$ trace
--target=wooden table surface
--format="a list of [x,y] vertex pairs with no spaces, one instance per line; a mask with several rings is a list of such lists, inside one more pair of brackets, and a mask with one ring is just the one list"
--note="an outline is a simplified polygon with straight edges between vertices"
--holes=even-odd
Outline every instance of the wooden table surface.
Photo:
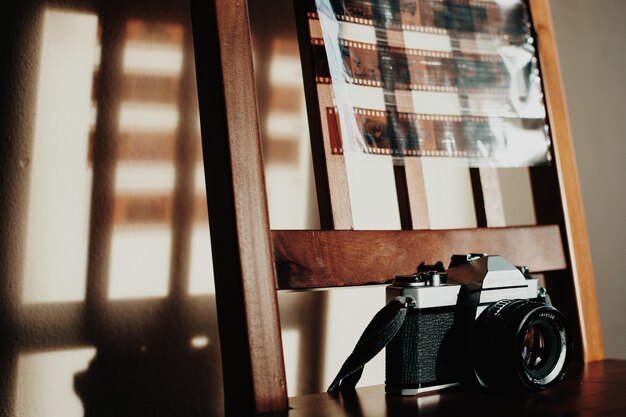
[[354,394],[336,396],[324,393],[306,395],[290,398],[290,411],[281,415],[290,417],[341,416],[357,417],[392,416],[478,416],[482,417],[529,416],[537,417],[562,416],[626,416],[626,360],[606,360],[591,363],[584,367],[580,365],[572,365],[563,381],[551,388],[539,393],[501,394],[457,388],[419,397],[408,397],[386,396],[382,385],[357,389]]

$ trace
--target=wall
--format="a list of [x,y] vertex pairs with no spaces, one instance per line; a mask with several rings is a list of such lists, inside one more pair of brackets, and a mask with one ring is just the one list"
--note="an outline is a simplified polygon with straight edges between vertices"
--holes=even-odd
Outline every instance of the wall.
[[0,416],[192,415],[217,416],[222,411],[221,376],[205,192],[188,1],[106,2],[41,0],[12,4],[2,16],[3,63],[0,75],[0,328]]
[[[0,125],[0,311],[0,375],[0,416],[84,415],[83,405],[76,393],[75,384],[96,355],[108,366],[110,386],[94,387],[90,390],[121,398],[113,386],[141,388],[127,394],[136,409],[152,403],[157,392],[168,407],[186,402],[170,384],[187,387],[186,395],[199,399],[202,416],[220,413],[219,353],[210,283],[210,261],[205,221],[182,227],[186,206],[178,206],[175,225],[157,228],[144,224],[103,231],[98,219],[89,222],[90,201],[98,203],[98,194],[83,185],[68,188],[68,180],[85,180],[79,175],[91,175],[87,155],[88,130],[72,130],[79,113],[85,120],[84,107],[79,112],[63,109],[64,99],[53,106],[42,104],[57,93],[72,94],[71,85],[88,82],[96,57],[72,47],[61,51],[86,68],[82,78],[68,79],[70,73],[62,70],[40,90],[38,80],[46,58],[40,51],[77,27],[66,25],[44,41],[44,2],[26,2],[2,27],[2,40],[9,43],[6,64],[0,67],[1,114]],[[621,109],[626,95],[626,54],[622,44],[626,37],[626,3],[620,0],[551,0],[574,136],[598,290],[607,356],[626,358],[626,348],[622,320],[626,315],[626,284],[618,273],[626,267],[622,250],[626,245],[626,172],[622,167],[626,146],[619,136],[626,128]],[[371,287],[357,294],[348,289],[305,296],[299,292],[280,293],[290,393],[324,388],[349,351],[368,320],[383,302],[383,288]],[[311,190],[310,169],[302,120],[302,101],[287,112],[265,116],[264,135],[274,134],[277,142],[294,141],[305,145],[289,148],[299,164],[289,166],[285,153],[266,143],[266,160],[275,162],[266,175],[284,183],[267,189],[285,190],[293,200],[295,191]],[[294,52],[294,43],[277,42],[263,46],[282,59],[266,66],[265,78],[277,81],[285,96],[300,88],[298,59],[283,59]],[[146,244],[143,256],[115,245],[117,237],[142,232],[168,234],[179,243],[165,242],[166,252]],[[202,195],[202,176],[189,186],[190,171],[167,180],[167,195]],[[315,203],[298,194],[297,222],[308,227],[316,227]],[[380,383],[382,373],[381,357],[364,375],[363,384]],[[64,124],[51,124],[51,129],[41,129],[46,110],[64,118]],[[35,238],[42,228],[51,228],[65,239],[43,241]],[[80,164],[70,165],[55,150],[71,148]],[[120,255],[129,265],[107,271],[109,257]],[[54,193],[73,198],[71,205],[83,209],[79,217],[67,210],[69,199],[55,200]],[[51,204],[35,203],[35,190],[48,191]],[[80,32],[91,37],[85,48],[95,47],[96,28],[91,21],[89,32]],[[310,318],[320,312],[326,327],[309,326]],[[185,148],[176,151],[176,167],[185,166]],[[133,382],[140,377],[165,383],[143,386]],[[177,96],[172,98],[194,115],[194,106]],[[259,85],[259,91],[269,102],[280,99]],[[143,194],[118,180],[119,191]],[[48,215],[53,211],[63,218],[74,230]],[[88,245],[86,233],[100,242],[100,248]],[[73,17],[85,17],[85,6],[76,7]],[[77,98],[88,105],[92,97],[85,91]],[[134,182],[155,191],[156,181],[140,182]],[[515,217],[517,223],[527,223],[532,214]],[[315,372],[307,372],[320,360],[326,364]],[[141,211],[154,221],[158,211]],[[274,210],[274,224],[286,219]],[[359,312],[349,303],[358,298],[361,306]],[[56,187],[46,187],[45,181],[59,180]],[[163,165],[149,163],[147,168],[159,170]],[[156,281],[153,267],[164,275]],[[165,268],[152,262],[169,260]],[[67,42],[81,42],[80,38],[69,36]],[[100,270],[86,264],[101,262]],[[67,141],[53,147],[52,140]],[[285,68],[295,71],[285,78]],[[131,282],[143,276],[147,282]],[[145,354],[152,346],[156,355]],[[147,403],[136,401],[142,394]],[[343,308],[351,314],[338,314]],[[250,2],[262,8],[262,2]]]
[[571,123],[588,230],[602,323],[606,357],[626,358],[626,333],[623,319],[626,315],[626,282],[621,275],[626,269],[626,170],[624,166],[626,155],[624,104],[626,100],[626,24],[626,2],[619,0],[551,0],[552,11]]

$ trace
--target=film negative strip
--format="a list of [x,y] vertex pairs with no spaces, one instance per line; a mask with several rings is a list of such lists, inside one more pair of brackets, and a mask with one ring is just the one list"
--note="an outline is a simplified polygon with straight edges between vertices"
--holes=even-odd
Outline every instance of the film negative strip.
[[[355,109],[354,116],[361,133],[366,139],[368,153],[406,157],[411,156],[482,158],[486,150],[479,147],[498,147],[506,139],[507,131],[518,129],[544,128],[542,121],[534,119],[521,120],[514,118],[489,118],[485,117],[404,113],[393,114],[388,111],[378,111],[367,109]],[[329,127],[331,150],[333,154],[343,154],[343,146],[336,109],[329,107],[326,111]],[[398,121],[394,127],[394,131],[390,128],[394,120]]]
[[[523,37],[528,31],[528,18],[522,3],[510,2],[505,6],[495,1],[443,0],[398,0],[394,1],[330,0],[329,3],[335,16],[339,21],[393,30],[446,34],[450,31],[460,32],[462,36],[475,36],[488,37],[492,36]],[[319,13],[312,0],[309,7],[309,19],[319,19]],[[387,18],[383,24],[376,18],[376,14],[385,14]]]
[[[494,93],[507,94],[511,82],[510,75],[502,58],[498,56],[470,54],[462,54],[456,57],[452,53],[398,48],[350,41],[339,40],[347,81],[356,85],[372,86],[396,90],[412,90],[457,92],[462,89],[472,92],[484,91]],[[323,39],[312,39],[312,46],[315,56],[320,58],[318,62],[316,78],[320,83],[331,83],[331,77],[327,62],[324,58],[325,52]],[[389,85],[383,83],[380,65],[387,65],[393,70]],[[380,55],[390,58],[384,63],[380,62]]]
[[542,90],[526,3],[522,0],[512,0],[507,2],[455,0],[371,1],[345,0],[310,0],[308,16],[310,41],[316,83],[332,86],[334,107],[320,104],[320,112],[327,116],[327,127],[333,155],[351,151],[394,156],[443,156],[468,158],[471,166],[526,166],[544,163],[550,159],[550,148]]

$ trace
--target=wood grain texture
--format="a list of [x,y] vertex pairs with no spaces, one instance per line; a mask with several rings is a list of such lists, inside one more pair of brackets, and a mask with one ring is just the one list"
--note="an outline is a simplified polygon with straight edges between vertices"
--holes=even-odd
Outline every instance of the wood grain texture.
[[404,162],[408,195],[412,226],[414,230],[428,229],[430,226],[430,219],[426,195],[422,162],[421,158],[404,158]]
[[315,78],[315,69],[317,64],[313,56],[306,1],[295,1],[294,5],[304,85],[315,180],[321,229],[352,229],[352,215],[348,191],[346,168],[343,155],[332,155],[329,137],[329,119],[325,109],[334,107],[330,85],[317,84]]
[[476,224],[478,228],[487,227],[487,218],[485,204],[485,199],[483,194],[483,190],[480,173],[480,169],[471,167],[469,170],[472,191],[473,197],[474,208],[476,219]]
[[553,142],[553,146],[562,203],[569,256],[574,283],[579,319],[581,328],[584,357],[585,362],[603,359],[604,352],[596,292],[584,212],[566,103],[550,10],[548,0],[529,0],[534,28],[536,32],[540,64]]
[[[309,101],[309,94],[307,89],[307,109],[318,102],[318,112],[321,118],[321,130],[318,137],[313,136],[316,130],[311,126],[311,147],[321,147],[320,153],[313,153],[313,161],[316,180],[316,185],[320,174],[325,177],[322,181],[326,181],[329,191],[328,201],[324,204],[328,204],[328,208],[320,206],[320,210],[330,211],[332,220],[331,230],[348,230],[353,228],[353,219],[346,163],[344,155],[340,154],[333,154],[330,136],[332,130],[340,138],[340,131],[338,123],[339,118],[335,111],[332,115],[322,109],[334,109],[331,86],[324,84],[316,85],[316,97],[314,102]],[[324,164],[319,163],[318,158],[324,159]],[[317,173],[323,168],[323,172]],[[309,120],[309,125],[313,124]]]
[[506,222],[503,204],[503,199],[498,174],[498,169],[491,167],[481,167],[479,170],[487,224],[488,227],[502,227],[506,226]]
[[503,204],[503,199],[498,174],[498,169],[490,167],[475,167],[469,169],[472,187],[477,224],[478,227],[502,227],[506,226],[506,222]]
[[403,163],[402,165],[394,163],[393,168],[394,177],[398,208],[399,210],[399,217],[402,230],[412,230],[413,228],[411,213],[410,200],[405,166]]
[[420,262],[433,263],[441,259],[446,265],[452,254],[474,252],[502,255],[514,264],[530,266],[531,271],[538,272],[566,269],[566,264],[558,225],[504,228],[446,230],[400,231],[272,231],[276,261],[278,269],[278,285],[280,289],[310,288],[385,283],[397,274],[413,273]]
[[196,0],[192,3],[192,11],[202,135],[203,152],[212,247],[224,382],[226,415],[241,415],[287,409],[286,386],[269,225],[257,112],[251,45],[246,1]]
[[420,397],[410,396],[405,397],[385,395],[383,385],[361,388],[352,393],[337,395],[324,393],[299,396],[290,399],[291,410],[281,415],[288,417],[319,417],[324,416],[345,417],[384,416],[391,417],[420,416],[424,417],[473,416],[493,417],[510,416],[533,416],[552,417],[571,416],[588,417],[619,416],[626,415],[626,397],[622,394],[626,386],[626,361],[606,360],[587,364],[584,368],[581,363],[573,365],[563,381],[548,390],[537,393],[504,393],[469,390],[459,387]]

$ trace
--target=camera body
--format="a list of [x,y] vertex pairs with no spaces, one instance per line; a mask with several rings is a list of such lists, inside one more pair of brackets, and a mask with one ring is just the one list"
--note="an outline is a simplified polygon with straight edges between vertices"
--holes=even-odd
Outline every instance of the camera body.
[[527,275],[527,269],[517,268],[500,256],[470,255],[453,255],[449,269],[444,272],[442,263],[430,268],[419,268],[416,274],[398,276],[386,291],[388,302],[399,296],[408,298],[407,314],[403,325],[386,349],[386,390],[387,394],[412,395],[463,383],[495,388],[526,388],[532,390],[540,390],[562,379],[571,351],[571,342],[566,329],[565,319],[560,312],[550,305],[544,289],[539,287],[538,280]]

